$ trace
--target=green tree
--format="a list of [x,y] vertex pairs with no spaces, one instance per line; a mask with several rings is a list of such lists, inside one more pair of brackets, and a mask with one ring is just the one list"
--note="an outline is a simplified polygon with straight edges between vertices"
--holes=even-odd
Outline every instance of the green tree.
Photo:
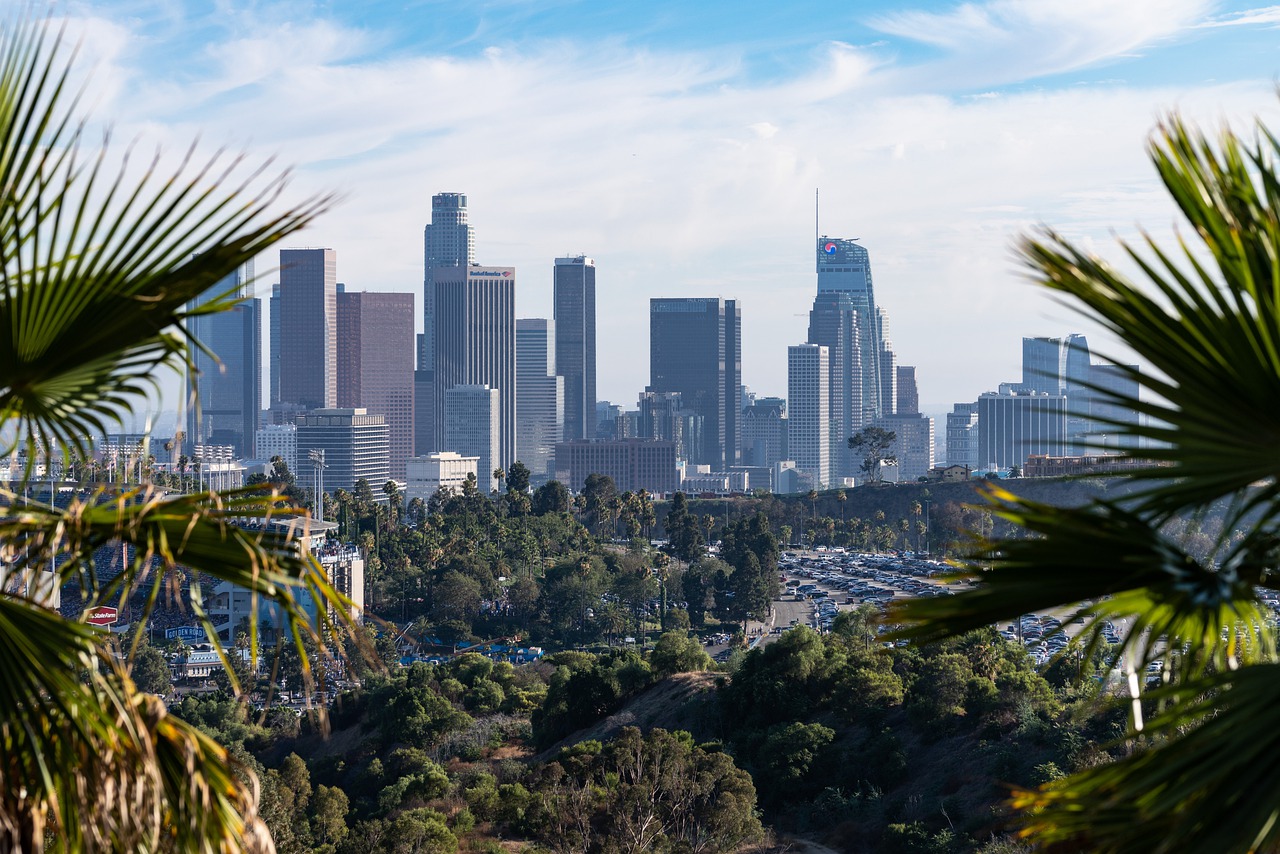
[[689,511],[686,494],[678,490],[673,496],[670,508],[664,522],[670,551],[673,556],[687,562],[694,562],[705,552],[705,544],[700,529],[698,517]]
[[[1174,116],[1160,127],[1150,150],[1157,172],[1195,236],[1169,254],[1148,237],[1140,247],[1122,247],[1143,278],[1140,284],[1051,231],[1023,241],[1019,251],[1034,277],[1129,348],[1115,368],[1142,389],[1141,396],[1099,387],[1095,393],[1143,415],[1138,423],[1106,423],[1106,429],[1123,437],[1122,447],[1141,448],[1139,470],[1115,475],[1130,484],[1124,499],[1103,496],[1079,507],[1052,507],[987,486],[989,510],[1033,535],[982,544],[973,556],[971,592],[910,603],[897,616],[912,622],[911,635],[931,640],[1002,622],[1027,612],[1056,610],[1080,616],[1085,661],[1104,646],[1104,623],[1128,620],[1109,662],[1129,672],[1131,753],[1014,795],[1026,836],[1047,848],[1090,851],[1167,850],[1238,852],[1275,849],[1280,840],[1278,772],[1271,761],[1280,699],[1280,668],[1269,608],[1258,591],[1276,584],[1280,467],[1274,436],[1280,435],[1280,295],[1280,180],[1275,163],[1280,144],[1263,128],[1251,143],[1226,130],[1215,144]],[[1190,551],[1170,521],[1215,517],[1220,520],[1207,554]],[[1144,663],[1161,657],[1168,672],[1154,697],[1144,683]],[[1131,352],[1152,369],[1130,368]]]
[[336,846],[345,839],[349,831],[346,820],[350,807],[348,796],[341,788],[319,785],[311,801],[311,818],[312,838],[319,846]]
[[865,428],[848,438],[848,447],[861,455],[863,460],[859,468],[866,476],[869,483],[878,483],[881,479],[881,468],[883,464],[896,462],[896,456],[889,453],[896,439],[896,432],[873,426]]
[[713,663],[696,638],[691,638],[684,632],[671,631],[662,635],[655,645],[649,663],[660,677],[685,672],[707,670]]
[[[28,464],[13,492],[0,495],[0,546],[16,558],[11,574],[56,566],[60,582],[78,580],[89,609],[138,584],[158,593],[179,583],[175,567],[185,566],[211,581],[228,580],[277,605],[291,632],[314,633],[294,594],[307,587],[322,603],[339,604],[322,570],[282,532],[252,533],[229,523],[283,510],[286,502],[260,488],[209,495],[161,495],[145,488],[122,501],[112,492],[76,496],[68,508],[21,497],[37,459],[89,458],[87,438],[119,425],[131,405],[142,405],[162,372],[192,370],[194,345],[180,330],[191,316],[225,311],[237,298],[224,293],[191,310],[187,306],[235,270],[314,218],[325,202],[273,215],[279,185],[214,160],[192,172],[167,173],[157,165],[141,174],[113,169],[78,151],[83,124],[68,111],[69,76],[64,52],[44,26],[19,23],[4,27],[0,44],[0,298],[0,422],[6,426],[1,452],[23,451]],[[162,701],[144,694],[111,654],[109,638],[77,617],[65,617],[5,588],[0,605],[0,848],[11,850],[156,850],[260,849],[266,845],[250,770],[207,736],[168,713]],[[113,541],[156,559],[127,562],[115,578],[100,574],[92,553]],[[149,614],[137,618],[139,641]]]
[[533,497],[532,506],[532,512],[536,515],[541,516],[551,513],[569,513],[571,498],[567,489],[559,480],[551,480],[536,490]]

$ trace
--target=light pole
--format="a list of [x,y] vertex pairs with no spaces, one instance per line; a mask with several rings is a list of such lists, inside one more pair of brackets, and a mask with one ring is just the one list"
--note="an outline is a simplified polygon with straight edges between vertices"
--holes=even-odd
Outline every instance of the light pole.
[[327,467],[325,463],[325,451],[321,449],[313,449],[308,452],[308,457],[315,469],[315,484],[316,516],[319,522],[324,522],[323,493],[323,470]]

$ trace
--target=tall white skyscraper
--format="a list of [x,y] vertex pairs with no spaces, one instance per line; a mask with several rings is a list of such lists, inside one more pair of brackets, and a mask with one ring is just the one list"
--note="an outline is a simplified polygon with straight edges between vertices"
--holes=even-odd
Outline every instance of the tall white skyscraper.
[[565,400],[565,377],[557,375],[555,357],[556,323],[543,318],[523,318],[516,321],[517,407],[517,457],[531,472],[535,479],[542,480],[553,471],[555,445],[563,439]]
[[789,453],[798,468],[811,476],[815,484],[825,486],[831,484],[830,453],[830,432],[831,418],[829,398],[830,369],[828,348],[820,345],[803,344],[788,347],[788,437]]

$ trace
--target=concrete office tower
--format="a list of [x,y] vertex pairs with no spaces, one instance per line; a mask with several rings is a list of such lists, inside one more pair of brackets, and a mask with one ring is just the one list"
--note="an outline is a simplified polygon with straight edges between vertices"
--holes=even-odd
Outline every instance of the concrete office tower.
[[788,422],[785,399],[769,397],[756,399],[752,404],[744,408],[743,422],[742,464],[747,466],[770,467],[783,460],[788,459]]
[[434,396],[434,370],[414,370],[414,444],[415,454],[419,456],[430,453],[437,444],[435,440]]
[[882,416],[896,414],[897,394],[897,358],[890,339],[888,312],[877,306],[876,313],[881,337],[880,374],[880,411]]
[[831,416],[830,433],[830,457],[834,477],[855,477],[858,464],[846,441],[864,426],[864,409],[862,399],[862,380],[857,313],[851,294],[841,291],[824,291],[817,294],[810,313],[808,343],[826,346],[829,352],[830,374],[829,387]]
[[565,377],[557,375],[555,357],[556,323],[542,318],[523,318],[516,320],[517,423],[517,457],[530,471],[535,480],[540,482],[553,476],[555,445],[563,439],[565,396]]
[[431,371],[434,367],[434,322],[435,306],[434,273],[436,269],[466,267],[475,263],[475,242],[474,231],[468,223],[467,196],[461,193],[439,193],[432,196],[431,222],[424,228],[424,287],[423,294],[424,332],[419,341],[419,357],[417,369]]
[[297,426],[293,423],[286,424],[267,424],[260,426],[257,432],[255,458],[261,461],[268,461],[277,456],[282,458],[293,474],[297,475]]
[[[456,385],[487,385],[499,394],[500,439],[489,470],[500,465],[505,471],[516,460],[516,434],[515,295],[516,277],[514,268],[473,266],[436,269],[435,274],[435,321],[434,416],[438,450],[463,451],[449,445],[444,431],[448,418],[446,393]],[[481,471],[482,479],[490,473]]]
[[935,441],[934,422],[932,418],[916,413],[883,416],[875,421],[875,426],[891,431],[896,435],[889,452],[897,458],[896,477],[898,482],[913,482],[926,475],[935,466]]
[[829,352],[825,346],[809,344],[788,347],[788,436],[789,454],[798,469],[809,474],[815,484],[825,487],[831,483],[830,457]]
[[[191,402],[187,414],[185,450],[197,445],[229,445],[240,458],[252,457],[261,407],[261,300],[252,297],[224,312],[193,317],[186,322],[188,331],[215,354],[217,359],[198,349],[193,351],[194,369],[188,377],[189,388],[197,394],[199,403]],[[236,297],[245,298],[254,273],[251,261],[188,303],[188,310],[229,293]]]
[[372,414],[362,407],[349,408],[324,408],[307,412],[296,419],[298,468],[294,471],[298,484],[306,489],[314,489],[316,481],[316,467],[310,458],[311,451],[323,451],[325,467],[322,472],[323,491],[329,495],[340,488],[350,492],[361,479],[368,481],[376,498],[382,496],[382,486],[390,479],[389,456],[389,429],[384,416]]
[[896,402],[895,413],[902,415],[919,415],[919,396],[916,375],[916,368],[912,366],[896,366]]
[[431,499],[440,488],[448,488],[455,494],[460,494],[469,475],[478,479],[479,457],[466,457],[453,452],[439,452],[415,457],[408,462],[405,495],[405,504],[418,497],[425,502]]
[[648,392],[681,392],[684,407],[703,418],[704,439],[690,463],[710,465],[713,471],[725,471],[727,467],[738,464],[740,444],[739,425],[741,414],[741,318],[737,301],[715,298],[651,298],[650,329],[651,380]]
[[449,450],[466,457],[478,457],[477,486],[482,493],[487,494],[497,486],[492,473],[499,466],[497,453],[501,440],[501,402],[500,391],[483,384],[459,384],[446,391],[444,405],[447,415],[444,427],[444,443]]
[[555,258],[554,275],[555,365],[557,373],[564,378],[565,403],[564,440],[594,437],[596,432],[596,330],[595,307],[596,270],[593,260],[584,256]]
[[703,433],[704,422],[702,417],[684,406],[682,396],[679,392],[657,392],[647,391],[641,393],[638,400],[637,438],[671,441],[675,444],[677,459],[688,463],[695,448],[700,448],[704,440]]
[[863,425],[868,424],[872,418],[882,414],[884,401],[881,389],[880,361],[884,338],[880,328],[881,315],[877,314],[868,251],[852,240],[822,236],[817,242],[817,273],[819,294],[830,291],[847,293],[851,298],[859,320],[858,335],[862,377]]
[[280,344],[281,336],[280,319],[281,315],[280,302],[280,285],[277,283],[272,286],[272,293],[269,299],[269,387],[268,408],[280,402],[280,375],[281,355]]
[[1024,466],[1029,455],[1065,456],[1069,449],[1067,402],[1066,396],[1035,393],[1019,393],[1009,390],[1003,393],[983,393],[978,399],[978,467],[1006,469],[1014,465]]
[[406,293],[342,292],[337,297],[338,338],[337,406],[345,408],[364,407],[371,413],[385,416],[389,429],[391,478],[404,481],[406,462],[414,453],[414,296]]
[[280,393],[282,402],[299,404],[310,409],[333,408],[337,401],[337,308],[336,251],[332,249],[281,249],[280,292]]
[[953,405],[953,411],[947,414],[946,427],[946,461],[948,465],[962,465],[972,470],[978,468],[978,404],[974,403],[957,403]]

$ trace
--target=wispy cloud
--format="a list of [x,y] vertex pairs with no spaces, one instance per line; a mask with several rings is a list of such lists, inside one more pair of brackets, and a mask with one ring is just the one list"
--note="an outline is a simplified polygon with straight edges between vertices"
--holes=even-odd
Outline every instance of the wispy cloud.
[[1232,27],[1239,26],[1273,26],[1280,25],[1280,6],[1267,6],[1219,16],[1200,22],[1198,26],[1202,28]]
[[[551,258],[571,251],[592,254],[600,265],[601,395],[628,403],[647,382],[647,338],[636,324],[652,295],[719,294],[745,302],[745,380],[764,393],[785,391],[785,347],[803,338],[813,286],[813,189],[822,187],[822,229],[862,237],[872,253],[879,299],[894,316],[894,341],[905,363],[919,365],[925,400],[965,399],[1012,375],[1021,335],[1063,332],[1075,322],[1022,282],[1010,258],[1010,236],[1040,220],[1101,244],[1140,220],[1155,228],[1172,220],[1141,147],[1159,112],[1173,106],[1213,121],[1273,108],[1270,79],[1192,88],[1074,87],[1036,91],[989,91],[1004,84],[1150,49],[1205,18],[1202,2],[996,2],[935,13],[902,13],[875,19],[884,32],[932,45],[938,56],[908,67],[886,47],[815,42],[807,65],[787,78],[753,85],[732,52],[701,53],[570,38],[459,53],[378,50],[379,28],[290,16],[275,6],[270,32],[239,21],[209,30],[187,64],[167,66],[173,50],[139,22],[90,16],[79,23],[95,59],[100,111],[130,135],[141,132],[179,151],[194,135],[298,164],[297,192],[337,188],[348,200],[301,240],[339,249],[339,277],[354,288],[420,291],[422,233],[433,191],[468,191],[481,260],[518,266],[521,316],[549,315]],[[974,348],[973,330],[982,330],[984,347]]]

